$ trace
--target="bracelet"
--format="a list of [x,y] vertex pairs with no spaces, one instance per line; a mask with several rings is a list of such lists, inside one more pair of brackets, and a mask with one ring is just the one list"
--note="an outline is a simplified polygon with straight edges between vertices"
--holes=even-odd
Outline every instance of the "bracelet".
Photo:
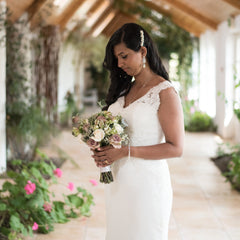
[[130,160],[130,143],[129,141],[128,148],[128,157]]

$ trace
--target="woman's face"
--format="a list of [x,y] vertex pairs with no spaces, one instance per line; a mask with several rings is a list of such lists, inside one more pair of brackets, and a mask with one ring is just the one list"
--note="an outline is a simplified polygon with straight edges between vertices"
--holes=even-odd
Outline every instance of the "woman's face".
[[114,54],[118,61],[118,67],[122,69],[124,71],[129,75],[131,76],[135,76],[139,74],[141,72],[142,68],[142,55],[141,51],[137,52],[134,51],[126,47],[127,46],[123,43],[120,43],[114,47]]

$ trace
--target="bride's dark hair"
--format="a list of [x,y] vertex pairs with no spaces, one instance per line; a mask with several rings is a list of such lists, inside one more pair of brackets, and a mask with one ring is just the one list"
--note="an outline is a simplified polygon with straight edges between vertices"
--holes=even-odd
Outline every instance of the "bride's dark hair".
[[118,61],[114,54],[114,47],[121,43],[125,43],[126,47],[136,52],[140,51],[141,45],[141,37],[140,30],[142,30],[144,34],[144,41],[143,45],[147,50],[147,54],[146,59],[152,71],[166,80],[170,80],[168,74],[159,56],[158,51],[155,45],[149,35],[140,25],[133,23],[126,23],[112,35],[107,45],[103,65],[106,69],[110,71],[110,78],[111,82],[106,99],[107,106],[103,109],[106,109],[113,103],[121,96],[126,95],[129,91],[132,85],[132,76],[129,75],[120,68],[118,66]]

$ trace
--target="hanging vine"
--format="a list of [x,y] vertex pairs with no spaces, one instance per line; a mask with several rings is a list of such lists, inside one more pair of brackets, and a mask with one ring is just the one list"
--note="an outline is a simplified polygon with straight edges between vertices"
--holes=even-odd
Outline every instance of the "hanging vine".
[[34,42],[35,49],[34,70],[34,75],[36,88],[37,100],[39,106],[45,105],[46,114],[51,121],[57,121],[57,112],[56,110],[58,93],[57,95],[58,85],[58,75],[59,55],[60,43],[61,41],[59,28],[56,26],[44,26],[39,29],[39,33],[37,34],[38,38]]
[[[6,64],[6,117],[7,115],[6,124],[7,136],[8,160],[17,159],[22,159],[26,161],[30,161],[34,158],[36,149],[44,140],[45,142],[52,131],[52,127],[46,119],[42,109],[37,104],[37,100],[32,82],[32,67],[33,63],[31,57],[31,41],[27,15],[25,15],[13,24],[8,18],[4,19],[0,15],[0,21],[5,21],[4,25],[6,32],[6,57],[7,55]],[[11,13],[7,12],[7,16]]]

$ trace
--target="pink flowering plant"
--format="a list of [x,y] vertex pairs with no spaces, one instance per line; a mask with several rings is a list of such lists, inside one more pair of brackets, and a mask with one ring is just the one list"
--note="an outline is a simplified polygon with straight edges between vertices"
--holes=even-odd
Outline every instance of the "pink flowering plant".
[[[123,118],[119,115],[114,116],[111,112],[107,111],[102,111],[87,118],[82,119],[77,115],[72,117],[73,123],[72,134],[76,137],[80,135],[83,142],[84,142],[92,149],[96,149],[100,147],[105,146],[111,145],[115,148],[121,148],[122,145],[127,145],[128,141],[128,135],[126,131],[127,129],[127,124]],[[100,169],[101,174],[100,175],[100,182],[109,183],[113,181],[113,177],[112,175],[110,166],[108,166]]]
[[28,235],[32,236],[33,232],[46,233],[54,230],[54,223],[65,223],[69,221],[69,218],[75,218],[81,216],[90,216],[90,208],[93,203],[93,196],[84,189],[80,187],[75,187],[74,183],[71,182],[65,185],[65,191],[69,194],[67,195],[63,194],[64,198],[64,201],[53,200],[55,199],[54,192],[49,191],[49,186],[58,183],[57,179],[61,177],[63,173],[61,169],[57,168],[46,155],[38,150],[38,154],[41,159],[31,162],[27,162],[20,160],[15,160],[10,163],[18,170],[9,170],[7,173],[7,179],[3,184],[0,190],[0,239],[20,240],[24,236]]

